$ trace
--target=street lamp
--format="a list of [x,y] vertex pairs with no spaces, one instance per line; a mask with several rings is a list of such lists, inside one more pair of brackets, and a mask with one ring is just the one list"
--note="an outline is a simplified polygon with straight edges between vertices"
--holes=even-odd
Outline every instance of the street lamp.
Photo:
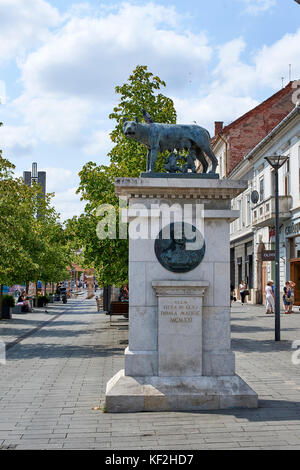
[[274,155],[265,157],[265,159],[272,167],[275,171],[275,270],[276,268],[275,277],[275,341],[280,341],[280,263],[279,240],[279,192],[278,175],[278,171],[285,163],[288,160],[288,156]]

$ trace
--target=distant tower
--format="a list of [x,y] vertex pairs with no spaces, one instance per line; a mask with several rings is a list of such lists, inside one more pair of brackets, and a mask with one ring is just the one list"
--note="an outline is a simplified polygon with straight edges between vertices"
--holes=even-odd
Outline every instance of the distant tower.
[[42,195],[45,199],[46,191],[46,172],[41,171],[37,172],[37,164],[35,161],[32,165],[32,171],[24,171],[23,174],[23,179],[25,183],[26,184],[30,186],[35,182],[36,183],[40,184],[42,189]]

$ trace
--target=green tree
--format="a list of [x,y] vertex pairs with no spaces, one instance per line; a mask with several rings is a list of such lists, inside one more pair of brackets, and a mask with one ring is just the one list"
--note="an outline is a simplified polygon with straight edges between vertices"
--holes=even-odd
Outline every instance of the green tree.
[[30,255],[35,262],[35,266],[32,270],[27,272],[27,284],[31,281],[36,283],[39,279],[46,284],[50,282],[56,282],[67,279],[70,275],[66,268],[71,264],[72,258],[72,254],[71,249],[68,244],[66,236],[62,226],[59,220],[59,216],[51,205],[51,194],[47,194],[45,198],[41,198],[38,192],[35,202],[36,202],[36,212],[38,215],[33,222],[34,230],[35,240],[30,240],[29,247]]
[[2,153],[0,151],[0,320],[2,309],[2,294],[4,285],[22,284],[41,280],[48,282],[66,279],[69,275],[67,267],[71,262],[71,249],[62,226],[58,221],[58,216],[51,204],[51,194],[47,194],[44,199],[41,195],[41,189],[39,185],[27,186],[21,178],[15,178],[13,174],[14,165],[2,157]]
[[35,197],[35,189],[25,185],[21,178],[14,178],[12,172],[14,166],[0,155],[0,316],[2,308],[2,297],[3,285],[10,285],[24,281],[24,274],[36,267],[29,250],[31,239],[34,243],[35,237],[33,232],[34,214],[34,208],[32,203]]
[[[116,87],[115,91],[120,97],[120,102],[113,110],[109,117],[117,123],[110,135],[114,146],[108,155],[110,161],[110,165],[98,165],[92,162],[87,163],[80,173],[80,185],[78,190],[83,200],[87,201],[84,214],[77,218],[72,219],[69,223],[75,233],[79,243],[84,247],[85,264],[95,268],[99,282],[105,285],[120,285],[128,281],[128,240],[112,239],[99,240],[96,233],[96,227],[101,218],[97,213],[98,206],[105,204],[111,204],[115,209],[118,216],[119,202],[114,193],[114,182],[117,177],[138,177],[140,173],[146,170],[146,162],[147,150],[143,145],[125,138],[122,127],[123,117],[128,120],[143,119],[143,108],[147,110],[156,122],[176,123],[176,114],[173,101],[159,92],[161,88],[167,85],[158,77],[149,72],[146,66],[137,66],[125,84]],[[163,157],[161,154],[157,161],[157,170],[163,170]]]

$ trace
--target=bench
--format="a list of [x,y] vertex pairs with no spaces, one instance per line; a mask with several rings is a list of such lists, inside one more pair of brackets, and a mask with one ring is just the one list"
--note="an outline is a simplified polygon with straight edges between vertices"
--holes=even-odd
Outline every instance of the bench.
[[23,306],[21,305],[17,305],[11,308],[11,313],[14,314],[25,314],[29,312],[27,312],[22,310]]
[[17,305],[13,307],[12,310],[12,314],[19,314],[23,313],[22,310],[22,305]]
[[125,317],[126,318],[128,318],[129,308],[129,302],[113,301],[110,303],[110,309],[108,313],[106,313],[110,315],[110,324],[111,322],[111,317],[115,315],[121,315]]

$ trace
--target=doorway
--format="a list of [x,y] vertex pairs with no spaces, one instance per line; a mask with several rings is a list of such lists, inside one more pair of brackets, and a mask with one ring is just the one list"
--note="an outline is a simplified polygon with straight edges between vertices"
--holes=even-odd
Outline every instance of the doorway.
[[262,265],[262,304],[265,305],[266,301],[266,288],[267,270],[267,266],[266,262],[263,262]]
[[290,266],[291,280],[295,282],[296,285],[294,294],[295,296],[294,304],[296,305],[300,305],[300,259],[295,259],[290,262]]

